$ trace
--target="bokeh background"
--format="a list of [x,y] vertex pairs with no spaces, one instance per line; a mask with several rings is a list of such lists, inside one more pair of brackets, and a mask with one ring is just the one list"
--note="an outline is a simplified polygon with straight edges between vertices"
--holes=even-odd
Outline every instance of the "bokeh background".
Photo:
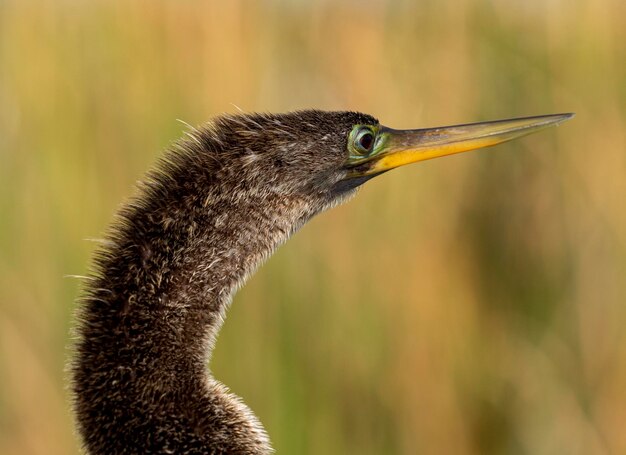
[[367,184],[355,200],[312,221],[272,258],[236,297],[216,350],[212,370],[251,406],[266,427],[280,454],[626,454],[626,3],[620,0],[259,1],[144,1],[0,0],[0,454],[79,454],[68,404],[64,369],[72,314],[81,281],[67,276],[85,274],[97,239],[144,171],[187,128],[176,118],[196,126],[216,114],[238,111],[283,111],[309,107],[366,111],[397,128],[422,127],[557,112],[575,111],[578,117],[560,127],[493,149],[431,161],[394,171]]

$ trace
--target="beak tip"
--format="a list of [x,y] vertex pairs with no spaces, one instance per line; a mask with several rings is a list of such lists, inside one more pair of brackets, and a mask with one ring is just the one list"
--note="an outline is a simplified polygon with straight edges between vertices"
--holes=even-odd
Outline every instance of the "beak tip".
[[555,119],[557,123],[561,123],[571,119],[576,116],[576,114],[572,112],[570,113],[556,114],[556,116],[554,116],[558,118]]

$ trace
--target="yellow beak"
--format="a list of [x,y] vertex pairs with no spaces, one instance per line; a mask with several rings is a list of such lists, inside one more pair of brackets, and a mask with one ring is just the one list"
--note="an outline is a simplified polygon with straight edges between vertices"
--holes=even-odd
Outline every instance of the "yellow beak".
[[396,130],[385,127],[381,127],[376,149],[373,154],[355,164],[354,173],[361,176],[381,173],[397,167],[416,162],[491,146],[533,133],[548,127],[557,125],[571,118],[574,114],[563,114],[547,115],[460,125],[425,129],[405,130]]

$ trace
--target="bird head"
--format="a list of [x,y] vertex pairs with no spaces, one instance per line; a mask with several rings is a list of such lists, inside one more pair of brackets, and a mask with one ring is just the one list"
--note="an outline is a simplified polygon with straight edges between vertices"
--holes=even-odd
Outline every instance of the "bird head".
[[338,203],[354,193],[357,188],[370,179],[395,168],[420,161],[495,145],[556,125],[570,118],[574,114],[559,114],[423,129],[397,130],[382,125],[372,116],[355,112],[332,112],[309,110],[282,114],[253,114],[219,117],[209,127],[211,149],[217,149],[222,178],[221,182],[230,182],[235,190],[260,195],[277,195],[284,198],[305,200],[313,214]]

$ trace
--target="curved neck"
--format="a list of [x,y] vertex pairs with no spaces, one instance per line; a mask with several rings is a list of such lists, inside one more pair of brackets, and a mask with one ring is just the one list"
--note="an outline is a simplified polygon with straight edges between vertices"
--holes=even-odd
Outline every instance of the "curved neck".
[[[296,201],[287,201],[280,197],[266,197],[262,199],[250,197],[243,201],[220,201],[208,210],[205,221],[195,221],[182,215],[190,235],[178,254],[182,261],[169,271],[176,284],[163,294],[168,303],[168,311],[176,315],[176,323],[183,333],[182,343],[173,342],[175,349],[183,349],[201,359],[202,373],[206,374],[204,366],[210,358],[217,336],[226,316],[226,312],[235,293],[266,259],[303,224],[306,211],[304,205]],[[165,267],[157,266],[159,270]]]
[[233,293],[269,255],[312,215],[303,201],[291,200],[279,195],[261,194],[215,184],[190,187],[154,182],[144,190],[144,195],[122,211],[122,221],[110,236],[112,243],[97,259],[97,274],[90,286],[81,312],[73,374],[77,420],[89,454],[124,453],[134,447],[140,452],[187,453],[189,447],[204,448],[207,452],[266,453],[270,450],[266,435],[253,414],[207,373],[206,365]]

